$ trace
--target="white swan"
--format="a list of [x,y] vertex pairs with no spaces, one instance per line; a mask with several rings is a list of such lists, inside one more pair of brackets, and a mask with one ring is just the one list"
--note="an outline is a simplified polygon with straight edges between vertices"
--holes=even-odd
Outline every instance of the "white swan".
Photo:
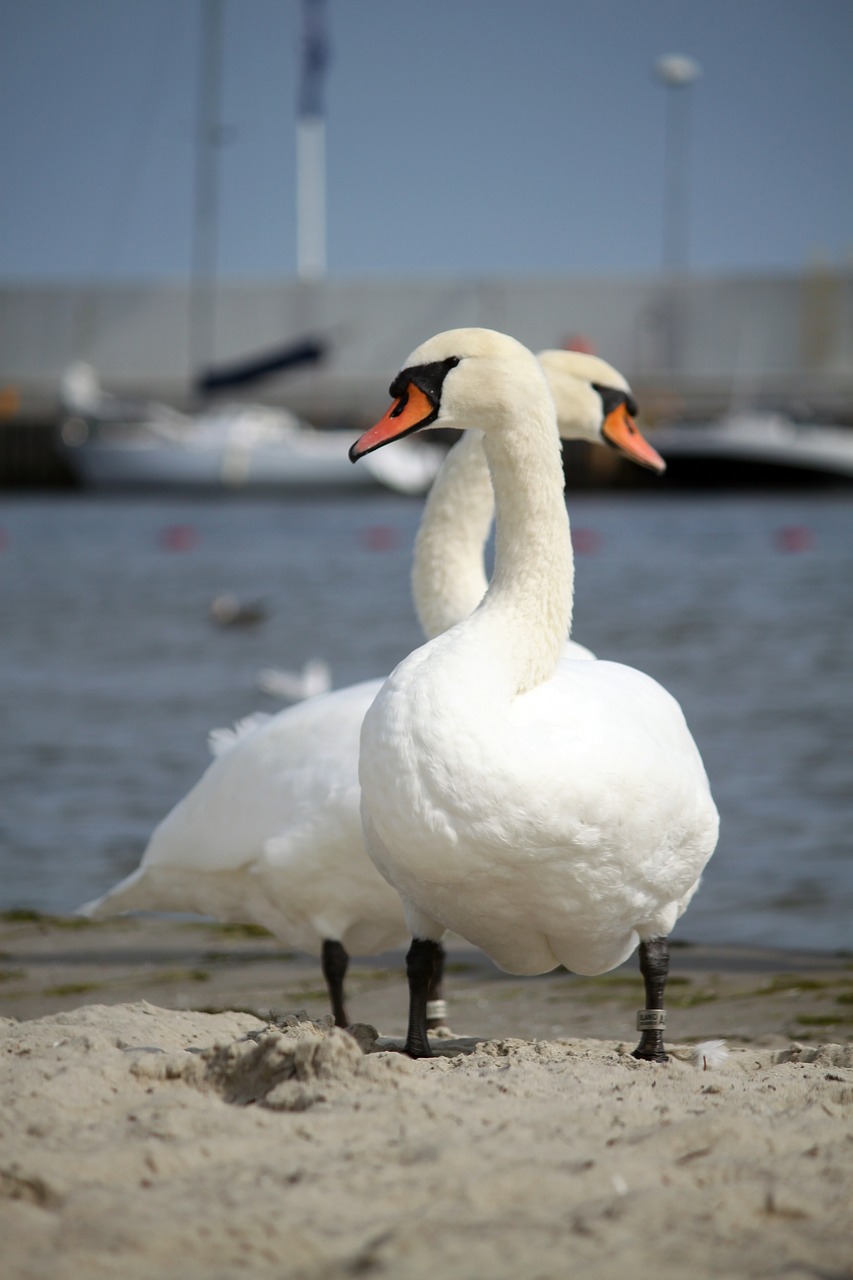
[[428,425],[482,429],[498,511],[495,569],[484,601],[467,619],[412,653],[389,677],[363,720],[359,767],[365,840],[376,866],[401,894],[413,939],[407,960],[411,1014],[406,1049],[413,1057],[431,1054],[424,1026],[425,990],[437,941],[447,927],[465,936],[510,972],[535,975],[561,965],[583,974],[598,974],[621,964],[639,944],[647,997],[636,1056],[663,1061],[663,994],[667,964],[666,937],[692,895],[717,841],[718,819],[700,756],[676,701],[647,675],[617,663],[565,661],[560,657],[571,619],[573,561],[554,408],[540,364],[514,339],[488,330],[464,329],[438,335],[414,351],[392,384],[394,402],[385,417],[351,448],[352,459]]
[[[321,956],[336,1022],[347,1025],[342,986],[349,955],[375,954],[401,944],[408,934],[399,896],[375,870],[364,850],[359,812],[358,747],[362,718],[383,683],[376,679],[317,697],[271,716],[250,716],[232,730],[214,730],[210,743],[216,757],[199,781],[155,829],[138,869],[81,912],[96,918],[134,910],[196,911],[222,920],[259,922],[285,943]],[[486,587],[482,552],[493,519],[494,497],[479,434],[470,431],[451,450],[427,500],[414,554],[413,593],[425,634],[434,636],[466,616],[479,602]],[[660,469],[664,466],[641,437],[619,432],[630,392],[620,375],[603,362],[559,351],[551,363],[564,434],[601,441],[604,433],[637,460]],[[439,972],[434,978],[430,1025],[443,1021]],[[576,656],[592,656],[581,646],[575,646]]]

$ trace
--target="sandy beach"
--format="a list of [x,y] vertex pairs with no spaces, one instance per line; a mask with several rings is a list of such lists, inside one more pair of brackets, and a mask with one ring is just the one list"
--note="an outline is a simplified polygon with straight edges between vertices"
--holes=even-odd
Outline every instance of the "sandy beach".
[[[667,1065],[648,1066],[629,1057],[641,987],[634,963],[601,978],[581,979],[560,971],[538,979],[513,979],[461,942],[451,940],[448,991],[453,1038],[436,1041],[434,1060],[411,1062],[392,1050],[406,1023],[401,955],[354,963],[347,988],[358,1037],[331,1028],[317,961],[288,953],[258,931],[152,918],[100,924],[20,915],[0,921],[0,1033],[3,1043],[0,1130],[0,1221],[4,1280],[93,1277],[333,1277],[358,1276],[493,1278],[719,1276],[853,1277],[853,961],[850,957],[686,946],[673,949]],[[697,1042],[726,1039],[730,1055],[718,1065],[694,1062]]]

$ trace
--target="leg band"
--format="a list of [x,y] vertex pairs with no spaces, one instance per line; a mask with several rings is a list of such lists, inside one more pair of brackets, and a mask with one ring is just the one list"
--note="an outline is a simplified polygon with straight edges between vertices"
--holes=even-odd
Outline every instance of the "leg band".
[[665,1028],[666,1024],[666,1011],[661,1009],[646,1009],[637,1012],[637,1019],[636,1026],[639,1031],[654,1030],[659,1030]]

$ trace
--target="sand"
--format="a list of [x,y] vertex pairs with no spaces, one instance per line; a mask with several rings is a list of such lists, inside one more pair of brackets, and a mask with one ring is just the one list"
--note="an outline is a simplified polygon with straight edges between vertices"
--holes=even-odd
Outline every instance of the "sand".
[[[413,1063],[390,1048],[404,1027],[405,1003],[398,956],[355,966],[349,986],[358,1039],[329,1026],[316,961],[285,955],[272,939],[209,925],[142,920],[69,928],[64,921],[6,919],[0,926],[0,1245],[3,1279],[306,1277],[383,1276],[544,1280],[548,1277],[822,1277],[853,1277],[853,970],[849,958],[685,947],[674,950],[668,1064],[650,1066],[629,1057],[640,986],[632,965],[604,978],[508,979],[470,948],[454,943],[448,985],[454,1038],[436,1041],[437,1058]],[[692,1045],[725,1036],[730,1056],[710,1070],[693,1064]]]

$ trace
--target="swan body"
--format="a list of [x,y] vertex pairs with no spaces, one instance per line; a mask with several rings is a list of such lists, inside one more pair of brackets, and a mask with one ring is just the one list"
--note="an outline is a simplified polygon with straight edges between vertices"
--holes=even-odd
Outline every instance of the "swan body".
[[526,975],[547,971],[560,964],[582,974],[599,974],[622,963],[640,943],[665,937],[689,901],[716,843],[718,819],[701,759],[676,700],[649,676],[619,663],[566,660],[562,648],[572,620],[572,554],[555,412],[542,369],[531,353],[508,336],[474,328],[438,335],[413,352],[391,389],[396,401],[385,417],[352,448],[353,458],[428,424],[481,429],[497,506],[495,569],[485,598],[469,617],[409,655],[387,679],[363,720],[359,771],[366,845],[380,872],[399,890],[414,939],[435,940],[449,927],[481,947],[505,970]]
[[[501,664],[485,662],[478,643],[466,649],[457,644],[408,661],[390,677],[364,721],[361,777],[368,850],[381,871],[401,893],[415,935],[435,938],[448,927],[483,949],[503,970],[519,974],[541,974],[561,965],[583,975],[601,974],[619,965],[633,953],[641,939],[668,935],[689,900],[716,841],[716,820],[702,763],[677,703],[654,680],[617,663],[562,660],[549,680],[519,695]],[[439,669],[443,692],[422,690]]]
[[217,731],[212,740],[216,756],[201,778],[155,829],[138,870],[81,911],[94,918],[135,910],[195,911],[225,921],[252,921],[266,926],[278,939],[320,956],[324,939],[339,940],[351,955],[375,954],[399,944],[406,934],[399,898],[364,855],[360,830],[357,755],[362,718],[382,681],[366,681],[298,704],[273,716],[253,716],[228,733]]
[[[286,943],[319,956],[330,940],[352,955],[374,954],[402,944],[408,932],[400,897],[365,854],[359,806],[358,755],[361,724],[383,681],[369,681],[305,700],[272,716],[251,716],[231,730],[215,730],[210,739],[215,758],[198,782],[156,828],[137,870],[80,911],[95,918],[136,910],[194,911],[226,921],[255,921]],[[426,635],[439,635],[473,610],[487,589],[482,555],[495,508],[488,466],[479,434],[464,434],[451,451],[427,500],[414,557],[413,596]],[[604,412],[600,395],[567,376],[562,394],[564,432],[599,439]],[[604,365],[611,386],[622,388],[624,379]],[[593,657],[583,646],[574,646],[575,657]],[[556,353],[570,362],[577,354]]]

